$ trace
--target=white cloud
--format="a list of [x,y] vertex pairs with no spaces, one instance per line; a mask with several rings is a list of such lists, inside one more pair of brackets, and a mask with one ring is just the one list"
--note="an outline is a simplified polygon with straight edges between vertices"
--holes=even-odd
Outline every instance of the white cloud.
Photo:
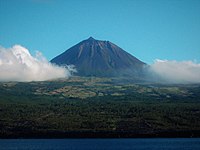
[[65,67],[61,67],[54,65],[47,61],[45,57],[43,57],[41,53],[37,52],[35,57],[31,56],[28,50],[28,49],[25,48],[19,45],[15,45],[11,48],[6,49],[2,47],[0,47],[0,81],[41,81],[59,78],[69,77],[72,70],[70,70]]
[[157,59],[150,67],[151,71],[152,71],[158,75],[162,78],[169,82],[178,83],[200,83],[200,64],[192,61],[183,61],[179,62],[177,61],[161,60]]

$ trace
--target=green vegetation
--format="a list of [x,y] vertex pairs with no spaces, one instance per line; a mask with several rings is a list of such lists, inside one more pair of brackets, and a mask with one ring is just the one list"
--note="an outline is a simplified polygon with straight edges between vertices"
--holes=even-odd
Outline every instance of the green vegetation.
[[24,135],[41,133],[41,136],[50,132],[66,133],[69,132],[121,132],[126,132],[136,134],[152,134],[162,132],[185,132],[200,133],[200,85],[173,85],[151,84],[139,84],[131,83],[123,84],[120,82],[116,82],[116,79],[98,78],[81,78],[75,77],[68,80],[60,79],[60,80],[41,82],[31,82],[27,83],[13,82],[0,83],[0,137],[22,137]]

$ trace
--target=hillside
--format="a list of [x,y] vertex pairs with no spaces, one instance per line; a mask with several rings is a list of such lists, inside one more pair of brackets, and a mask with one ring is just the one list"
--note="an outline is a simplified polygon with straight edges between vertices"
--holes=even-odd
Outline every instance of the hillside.
[[24,83],[16,82],[10,82],[0,83],[0,138],[17,138],[21,137],[30,138],[56,138],[101,137],[187,137],[200,137],[200,85],[179,85],[147,84],[137,84],[133,83],[121,84],[118,78],[87,78],[73,77],[68,80],[62,79],[53,81],[37,82]]

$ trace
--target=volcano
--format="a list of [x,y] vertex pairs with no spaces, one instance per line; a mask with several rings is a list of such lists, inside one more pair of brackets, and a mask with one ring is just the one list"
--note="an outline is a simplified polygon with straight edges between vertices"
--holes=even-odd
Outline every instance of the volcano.
[[111,42],[107,41],[97,40],[91,37],[87,39],[86,39],[72,47],[67,50],[61,54],[51,60],[51,63],[54,63],[58,65],[75,65],[75,66],[77,70],[77,75],[80,76],[86,76],[107,77],[132,76],[141,76],[143,73],[144,68],[146,64],[130,54],[125,51],[121,48]]

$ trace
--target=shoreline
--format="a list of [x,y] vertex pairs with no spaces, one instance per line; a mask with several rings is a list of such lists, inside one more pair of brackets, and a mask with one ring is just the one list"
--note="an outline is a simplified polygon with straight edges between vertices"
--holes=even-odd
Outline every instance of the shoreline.
[[145,133],[127,132],[129,131],[123,132],[108,132],[104,131],[90,132],[86,131],[66,132],[52,131],[50,132],[37,132],[19,133],[13,134],[7,135],[9,134],[0,134],[0,139],[67,139],[71,138],[72,139],[76,139],[81,138],[79,139],[95,138],[93,139],[102,138],[117,138],[115,139],[122,138],[200,138],[200,131],[164,131],[149,133]]

